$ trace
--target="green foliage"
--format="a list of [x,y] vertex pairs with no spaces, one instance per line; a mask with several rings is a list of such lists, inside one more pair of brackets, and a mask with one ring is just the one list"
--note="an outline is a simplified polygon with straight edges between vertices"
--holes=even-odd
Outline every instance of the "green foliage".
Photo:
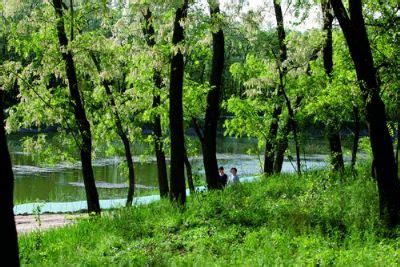
[[359,141],[359,146],[360,150],[369,156],[372,156],[372,150],[370,142],[369,137],[361,137]]
[[249,99],[231,98],[226,102],[225,107],[234,115],[232,119],[226,120],[224,126],[226,129],[224,134],[231,135],[238,137],[255,137],[260,140],[264,140],[267,136],[266,135],[267,130],[269,126],[269,122],[268,117],[266,119],[262,114],[268,114],[271,108],[267,106],[261,101],[258,99]]
[[325,72],[323,64],[322,52],[319,53],[319,59],[311,64],[312,75],[308,77],[306,82],[307,90],[306,104],[304,108],[304,115],[312,118],[315,123],[322,123],[334,130],[340,130],[346,122],[353,120],[353,107],[361,107],[361,97],[356,79],[356,75],[347,51],[345,49],[345,41],[343,35],[338,32],[334,32],[333,37],[333,60],[334,64],[332,76],[328,77]]
[[[160,116],[164,134],[168,129],[168,93],[170,57],[178,48],[183,51],[185,58],[184,103],[185,129],[191,126],[193,118],[203,119],[209,85],[212,34],[222,27],[225,37],[225,63],[222,113],[230,117],[224,122],[226,136],[257,138],[257,151],[261,150],[267,138],[273,110],[284,102],[275,90],[281,81],[294,108],[296,125],[323,125],[338,131],[353,120],[352,109],[363,107],[353,64],[343,34],[334,27],[333,38],[334,65],[332,77],[327,77],[324,69],[321,48],[326,36],[318,29],[299,31],[286,28],[287,61],[278,63],[279,47],[275,28],[264,24],[269,13],[264,10],[245,10],[243,1],[211,18],[207,10],[196,1],[191,1],[187,19],[181,22],[185,29],[185,42],[175,47],[171,45],[172,27],[176,8],[183,4],[183,0],[165,1],[136,0],[132,1],[81,1],[75,0],[73,13],[67,0],[64,15],[69,46],[61,48],[72,52],[77,72],[81,94],[94,139],[94,156],[124,155],[116,130],[114,112],[118,111],[124,129],[132,143],[140,143],[143,157],[154,152],[154,136],[142,134],[142,128],[148,128],[156,116]],[[102,265],[109,264],[130,265],[275,265],[399,265],[399,237],[388,238],[379,224],[376,185],[362,169],[357,176],[333,177],[325,171],[306,173],[301,178],[285,175],[226,189],[222,192],[213,192],[192,196],[185,211],[178,210],[164,201],[147,206],[114,211],[100,218],[83,219],[67,228],[21,236],[22,263],[36,265]],[[55,26],[56,18],[50,1],[28,0],[8,0],[0,2],[0,88],[16,98],[7,111],[7,131],[14,132],[27,128],[41,131],[52,127],[60,133],[55,136],[43,134],[22,139],[24,151],[41,157],[43,164],[76,161],[79,144],[75,119],[72,111],[64,63],[61,57]],[[398,1],[365,0],[363,4],[367,27],[384,102],[390,119],[399,121],[399,63],[398,56],[399,38]],[[288,10],[303,21],[315,3],[319,9],[320,1],[298,0]],[[155,34],[153,47],[149,47],[143,33],[143,11],[150,7]],[[186,143],[189,156],[199,154],[198,142],[188,138]],[[372,152],[367,137],[360,140],[360,150],[369,156]],[[153,77],[155,69],[162,75],[162,89],[155,87]],[[103,85],[104,81],[109,84],[116,106],[111,108],[110,99]],[[283,128],[288,116],[285,108],[279,119],[279,130]],[[160,95],[161,105],[155,109],[151,104],[154,95]],[[169,140],[165,133],[164,150],[169,151]],[[321,152],[321,147],[313,143],[312,152]],[[93,55],[100,61],[100,71],[94,64]],[[278,67],[286,70],[284,77],[280,77]],[[392,136],[396,129],[390,126]],[[120,190],[115,195],[126,194]],[[195,177],[198,184],[201,177]]]
[[299,178],[292,175],[283,175],[228,188],[221,192],[211,192],[190,197],[185,211],[178,210],[165,201],[134,208],[116,210],[99,217],[80,219],[74,224],[63,228],[40,233],[40,244],[37,243],[37,232],[19,237],[22,264],[71,265],[186,265],[244,265],[248,266],[269,265],[371,265],[394,266],[400,264],[399,239],[395,232],[389,238],[379,222],[376,185],[364,169],[359,169],[359,176],[353,178],[350,173],[341,179],[322,171],[308,173]]

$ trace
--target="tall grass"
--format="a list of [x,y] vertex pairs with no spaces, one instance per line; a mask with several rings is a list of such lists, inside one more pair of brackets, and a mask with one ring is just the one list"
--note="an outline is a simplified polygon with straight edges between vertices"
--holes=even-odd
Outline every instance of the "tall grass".
[[351,175],[337,176],[324,171],[311,172],[299,177],[295,175],[282,175],[262,179],[256,182],[231,187],[221,192],[201,193],[190,197],[185,210],[174,207],[167,201],[162,201],[145,206],[115,210],[96,218],[82,219],[72,225],[59,229],[22,235],[19,240],[22,263],[37,265],[106,265],[114,264],[123,265],[183,265],[212,266],[243,265],[248,266],[271,265],[338,265],[395,266],[400,264],[400,230],[388,233],[379,221],[377,189],[374,181],[361,169],[357,178]]

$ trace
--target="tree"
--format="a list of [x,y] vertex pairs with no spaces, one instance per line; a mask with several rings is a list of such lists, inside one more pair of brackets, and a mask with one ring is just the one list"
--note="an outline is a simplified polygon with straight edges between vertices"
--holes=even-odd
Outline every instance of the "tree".
[[172,42],[174,46],[174,52],[171,61],[170,85],[169,96],[170,110],[169,115],[170,125],[171,147],[170,191],[170,199],[184,206],[186,199],[184,165],[185,146],[184,141],[183,114],[183,102],[182,104],[184,69],[184,60],[182,48],[182,42],[184,42],[184,30],[181,24],[184,19],[186,18],[188,9],[188,0],[184,0],[183,4],[176,9],[174,24]]
[[63,4],[61,0],[53,0],[53,4],[57,19],[56,24],[56,28],[58,36],[59,46],[63,60],[65,64],[68,83],[71,99],[71,104],[73,108],[81,139],[80,148],[80,154],[82,165],[82,169],[89,213],[94,212],[98,214],[101,212],[100,208],[99,199],[94,177],[92,165],[92,141],[90,124],[86,116],[86,114],[81,97],[72,52],[68,48],[68,39],[65,30],[63,12]]
[[[213,52],[210,79],[210,84],[211,88],[207,95],[207,100],[203,136],[200,137],[203,155],[203,160],[207,184],[209,189],[215,189],[219,187],[218,180],[218,166],[216,154],[216,142],[218,121],[220,112],[220,98],[222,87],[222,76],[224,68],[224,46],[225,48],[224,39],[224,33],[220,26],[217,26],[217,29],[212,29],[212,33],[213,43],[212,41]],[[209,1],[210,15],[215,27],[218,22],[220,12],[219,5],[219,1],[211,0]]]
[[[328,78],[328,83],[332,79],[333,61],[332,33],[333,11],[328,1],[324,1],[321,3],[323,18],[323,29],[325,36],[325,40],[323,46],[323,51],[324,69],[326,74]],[[341,145],[341,141],[338,126],[331,122],[326,125],[326,129],[330,148],[331,158],[331,162],[332,166],[335,171],[343,171],[344,167],[343,155]]]
[[[278,123],[279,117],[282,112],[282,106],[283,104],[281,99],[282,97],[282,82],[276,87],[277,102],[275,106],[274,110],[272,114],[272,120],[270,125],[268,137],[266,141],[265,147],[264,162],[264,173],[269,174],[273,173],[274,158],[275,152],[275,147],[274,143],[278,133],[279,124]],[[279,1],[273,0],[275,14],[277,25],[277,29],[279,45],[279,53],[277,61],[278,64],[282,64],[287,58],[287,48],[285,42],[286,35],[283,22],[283,16],[281,6]],[[282,80],[287,70],[284,66],[280,71],[279,75],[280,80]]]
[[0,229],[2,240],[1,258],[3,262],[8,264],[11,266],[19,266],[19,259],[17,233],[15,223],[13,205],[14,178],[12,169],[11,160],[8,149],[4,123],[3,90],[0,90],[0,124],[1,122],[0,131],[0,171],[1,175],[0,184],[0,218],[1,216],[0,225]]
[[[156,114],[154,119],[153,128],[153,133],[155,138],[154,143],[155,150],[157,163],[158,176],[159,188],[161,197],[167,197],[169,192],[169,191],[166,162],[165,155],[163,147],[162,132],[161,119],[159,114]],[[155,44],[155,32],[152,20],[152,14],[149,7],[143,12],[144,22],[143,31],[147,43],[150,48],[153,48]],[[164,88],[163,86],[161,70],[155,67],[153,69],[153,78],[156,89],[161,90]],[[161,100],[159,92],[155,91],[153,94],[153,99],[152,108],[157,108],[161,105]]]
[[[284,63],[287,59],[287,46],[285,42],[286,35],[281,4],[279,0],[273,0],[275,14],[277,26],[277,30],[279,46],[279,54],[276,58],[277,66],[279,74],[279,82],[277,88],[277,93],[278,97],[283,98],[288,111],[289,118],[288,119],[288,124],[290,125],[290,129],[293,133],[296,151],[297,171],[300,175],[301,171],[300,158],[300,151],[297,132],[297,127],[291,102],[285,90],[285,85],[284,80],[288,70]],[[270,129],[270,138],[273,140],[269,140],[266,145],[265,155],[264,172],[270,174],[274,168],[274,152],[276,150],[280,151],[280,155],[283,155],[282,151],[286,150],[281,148],[273,149],[274,144],[270,143],[276,138],[278,131],[278,118],[282,111],[282,104],[277,104],[277,105],[273,113],[273,120]],[[283,157],[281,156],[276,158],[281,162]],[[283,144],[283,148],[287,145]],[[275,168],[276,172],[279,168]]]
[[[108,104],[110,107],[114,116],[116,130],[123,144],[125,153],[125,157],[127,162],[128,172],[128,190],[126,206],[132,206],[133,198],[135,190],[135,178],[134,165],[128,136],[123,127],[117,105],[116,106],[115,100],[113,94],[111,90],[111,81],[103,79],[102,84],[105,90],[108,97]],[[91,52],[91,56],[97,70],[100,74],[102,70],[99,59]]]
[[387,128],[385,106],[380,96],[380,86],[377,79],[376,71],[364,20],[361,0],[349,0],[349,11],[346,10],[341,0],[329,0],[332,6],[336,17],[344,34],[356,72],[365,107],[365,114],[371,143],[379,194],[381,216],[387,223],[391,227],[399,224],[400,200],[400,188],[391,137]]

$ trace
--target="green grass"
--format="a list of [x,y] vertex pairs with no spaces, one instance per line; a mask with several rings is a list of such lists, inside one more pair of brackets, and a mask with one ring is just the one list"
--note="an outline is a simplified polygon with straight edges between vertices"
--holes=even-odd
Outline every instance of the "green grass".
[[333,176],[324,171],[308,173],[300,177],[293,175],[283,175],[229,188],[222,192],[214,192],[199,194],[190,198],[184,211],[172,206],[167,200],[140,207],[117,210],[103,214],[101,218],[80,219],[76,224],[63,228],[20,236],[20,250],[22,263],[36,265],[134,265],[138,266],[147,265],[233,266],[288,265],[395,266],[400,265],[400,230],[388,233],[378,219],[378,202],[376,184],[361,169],[359,176],[354,178],[350,175],[339,177]]

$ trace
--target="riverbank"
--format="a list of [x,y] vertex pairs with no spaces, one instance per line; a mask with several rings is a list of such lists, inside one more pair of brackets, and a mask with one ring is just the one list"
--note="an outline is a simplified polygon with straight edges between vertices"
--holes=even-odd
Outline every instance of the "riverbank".
[[86,217],[86,214],[44,214],[39,216],[37,215],[23,215],[25,216],[19,215],[15,216],[15,221],[18,234],[24,234],[29,233],[35,231],[45,231],[50,229],[62,227],[72,223],[76,221],[76,219]]
[[185,210],[175,208],[168,201],[164,200],[132,208],[124,208],[103,213],[102,217],[95,217],[79,219],[73,224],[43,232],[36,232],[20,236],[20,246],[21,260],[23,264],[70,265],[197,265],[201,266],[242,265],[248,266],[271,265],[346,265],[395,266],[400,264],[400,232],[391,233],[390,239],[379,221],[377,189],[375,183],[368,175],[368,170],[359,170],[359,176],[333,176],[325,171],[315,171],[299,177],[293,174],[286,174],[229,188],[221,192],[200,193],[190,197]]

